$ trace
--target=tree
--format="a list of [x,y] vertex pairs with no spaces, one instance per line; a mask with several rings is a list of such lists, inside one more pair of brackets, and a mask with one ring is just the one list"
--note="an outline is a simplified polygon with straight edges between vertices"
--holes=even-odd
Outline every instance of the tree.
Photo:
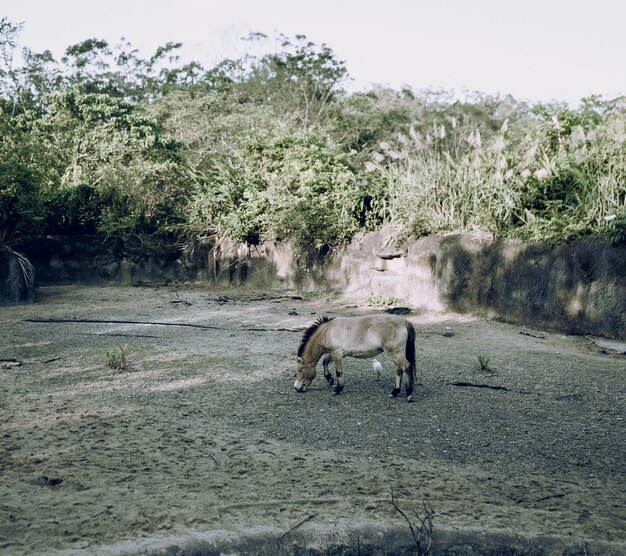
[[[60,220],[64,210],[63,199],[70,203],[77,203],[85,213],[95,214],[85,203],[93,202],[99,207],[98,230],[103,233],[127,238],[144,234],[168,234],[168,226],[180,220],[179,212],[184,204],[188,182],[180,166],[179,145],[165,134],[157,122],[143,113],[137,106],[122,99],[103,94],[85,93],[78,88],[71,88],[51,97],[45,115],[27,122],[28,134],[40,147],[37,163],[48,168],[48,198],[54,199],[50,207],[59,212]],[[79,186],[83,187],[81,195],[65,193]],[[93,188],[93,194],[86,195],[85,185]]]
[[13,245],[22,238],[40,231],[42,222],[41,184],[43,180],[42,174],[30,163],[33,153],[30,148],[28,136],[15,125],[15,120],[0,110],[0,245],[4,244]]
[[0,19],[0,91],[2,95],[3,104],[3,108],[11,114],[14,115],[20,106],[24,109],[22,98],[22,85],[21,85],[18,72],[15,67],[15,57],[17,49],[17,41],[19,34],[23,28],[23,24],[13,24],[6,18]]
[[305,35],[296,35],[294,40],[281,35],[281,51],[265,55],[257,61],[253,62],[251,70],[241,89],[258,102],[268,102],[281,107],[285,111],[294,114],[297,123],[305,132],[321,122],[330,104],[341,90],[342,83],[347,79],[348,73],[344,62],[337,59],[332,50],[324,44],[319,47],[314,43],[306,40]]

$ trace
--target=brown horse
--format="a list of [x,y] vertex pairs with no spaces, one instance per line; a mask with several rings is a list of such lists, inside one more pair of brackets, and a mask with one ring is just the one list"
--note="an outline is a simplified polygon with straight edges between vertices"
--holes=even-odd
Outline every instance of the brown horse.
[[297,369],[294,387],[298,392],[303,392],[316,376],[316,366],[320,358],[325,355],[323,362],[324,375],[329,384],[333,386],[334,380],[328,368],[330,361],[335,364],[337,381],[334,390],[337,395],[344,390],[343,371],[343,357],[366,358],[374,357],[384,351],[390,356],[396,367],[396,384],[389,396],[395,397],[400,393],[403,374],[407,376],[406,387],[407,401],[411,401],[415,380],[415,332],[412,324],[403,318],[390,315],[377,316],[320,318],[305,331],[297,355]]

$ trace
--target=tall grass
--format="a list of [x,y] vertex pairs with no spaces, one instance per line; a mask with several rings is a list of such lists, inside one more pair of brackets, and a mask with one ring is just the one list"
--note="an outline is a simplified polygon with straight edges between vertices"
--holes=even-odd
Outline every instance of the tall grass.
[[418,235],[451,231],[489,231],[497,234],[518,236],[528,239],[565,239],[607,228],[607,218],[624,210],[626,198],[626,140],[624,108],[589,123],[572,117],[572,111],[562,112],[562,122],[558,114],[516,127],[505,122],[501,129],[487,141],[482,140],[478,129],[459,128],[455,125],[435,125],[426,132],[411,129],[408,135],[399,135],[394,143],[382,142],[366,168],[385,182],[388,193],[384,219],[389,222],[403,225]]

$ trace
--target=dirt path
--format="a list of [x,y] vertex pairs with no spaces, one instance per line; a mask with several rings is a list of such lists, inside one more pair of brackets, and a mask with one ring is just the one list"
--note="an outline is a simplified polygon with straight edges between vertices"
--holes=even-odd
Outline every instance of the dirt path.
[[[390,361],[383,356],[384,375],[378,382],[370,361],[347,360],[345,394],[333,396],[320,373],[308,393],[298,394],[292,389],[295,352],[303,329],[320,313],[349,315],[381,310],[339,298],[306,298],[277,292],[159,288],[44,287],[35,306],[0,307],[0,549],[3,554],[43,554],[55,549],[97,553],[121,541],[202,531],[272,526],[287,531],[304,522],[336,528],[362,522],[404,524],[403,518],[390,502],[392,491],[401,509],[422,513],[432,508],[434,528],[468,528],[626,542],[626,439],[624,435],[626,356],[582,338],[564,336],[456,315],[410,314],[417,331],[418,383],[414,404],[386,397],[394,379]],[[107,366],[107,352],[127,344],[130,369],[116,372]],[[478,355],[488,358],[488,370],[479,368]]]

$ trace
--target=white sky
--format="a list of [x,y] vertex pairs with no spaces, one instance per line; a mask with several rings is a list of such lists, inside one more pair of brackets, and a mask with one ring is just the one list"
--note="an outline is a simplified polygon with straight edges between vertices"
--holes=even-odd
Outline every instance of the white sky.
[[346,65],[353,80],[350,90],[366,89],[375,83],[399,89],[404,84],[417,90],[425,88],[510,94],[517,98],[538,101],[563,100],[575,105],[583,97],[596,93],[608,98],[626,93],[626,0],[214,0],[0,0],[0,17],[25,24],[19,43],[36,51],[51,50],[58,60],[67,46],[89,38],[105,39],[113,46],[124,36],[146,56],[168,41],[183,42],[187,61],[194,58],[208,68],[224,57],[243,52],[247,45],[238,39],[252,30],[271,34],[277,31],[289,36],[304,34],[316,44],[326,43]]

